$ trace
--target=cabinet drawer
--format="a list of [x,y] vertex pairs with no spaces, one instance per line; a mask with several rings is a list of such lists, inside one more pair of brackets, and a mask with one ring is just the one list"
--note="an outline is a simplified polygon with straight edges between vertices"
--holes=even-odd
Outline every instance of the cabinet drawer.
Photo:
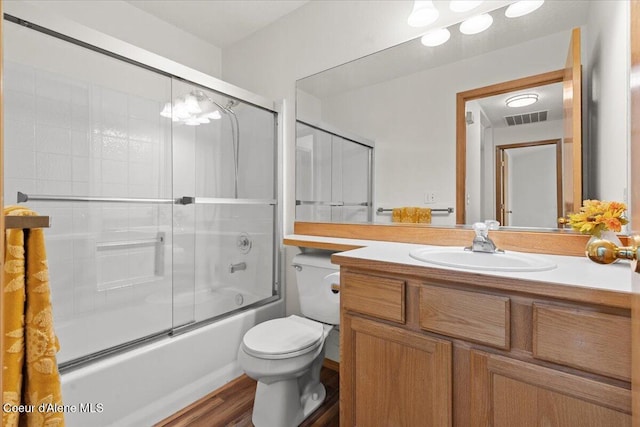
[[450,336],[469,340],[503,349],[510,349],[510,300],[506,297],[497,296],[446,288],[424,286],[420,288],[420,325],[422,329]]
[[533,304],[533,356],[540,359],[628,381],[631,375],[631,321],[628,317],[569,308],[556,307],[539,304]]
[[393,279],[354,273],[346,273],[342,275],[341,294],[341,301],[342,309],[353,311],[384,319],[401,323],[405,323],[405,281],[397,279]]

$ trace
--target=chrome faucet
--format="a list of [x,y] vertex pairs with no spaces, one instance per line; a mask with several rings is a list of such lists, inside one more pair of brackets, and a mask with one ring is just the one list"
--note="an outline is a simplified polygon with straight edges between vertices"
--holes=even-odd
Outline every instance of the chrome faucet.
[[497,248],[495,244],[488,236],[489,228],[493,229],[492,224],[480,223],[473,223],[473,228],[476,234],[474,238],[471,246],[463,248],[468,251],[490,253],[504,253],[504,250]]
[[239,262],[241,263],[231,264],[229,266],[229,273],[233,273],[237,271],[246,270],[247,266],[245,262]]

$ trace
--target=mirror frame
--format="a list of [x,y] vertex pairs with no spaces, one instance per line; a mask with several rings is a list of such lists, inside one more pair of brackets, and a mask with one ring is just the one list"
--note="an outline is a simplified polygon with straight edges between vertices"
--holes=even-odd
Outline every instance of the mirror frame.
[[[467,101],[508,93],[513,91],[531,88],[544,85],[563,82],[563,78],[565,73],[564,69],[553,71],[499,83],[458,93],[456,95],[456,224],[465,224],[466,210],[466,128],[467,124],[465,119],[466,105]],[[573,161],[581,161],[581,157]]]

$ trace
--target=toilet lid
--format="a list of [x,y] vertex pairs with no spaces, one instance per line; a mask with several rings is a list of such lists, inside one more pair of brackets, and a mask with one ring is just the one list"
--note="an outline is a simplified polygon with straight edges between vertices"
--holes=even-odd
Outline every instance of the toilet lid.
[[247,351],[256,355],[281,355],[291,353],[300,352],[306,349],[310,351],[322,342],[324,328],[321,323],[297,316],[293,315],[286,318],[274,319],[257,325],[252,328],[244,335],[243,343]]

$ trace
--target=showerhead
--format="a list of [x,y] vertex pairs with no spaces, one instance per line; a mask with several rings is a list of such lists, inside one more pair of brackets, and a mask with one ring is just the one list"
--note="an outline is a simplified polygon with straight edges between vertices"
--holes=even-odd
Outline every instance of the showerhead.
[[225,109],[229,109],[230,110],[234,107],[235,107],[241,103],[237,100],[231,99],[229,99],[225,107]]

